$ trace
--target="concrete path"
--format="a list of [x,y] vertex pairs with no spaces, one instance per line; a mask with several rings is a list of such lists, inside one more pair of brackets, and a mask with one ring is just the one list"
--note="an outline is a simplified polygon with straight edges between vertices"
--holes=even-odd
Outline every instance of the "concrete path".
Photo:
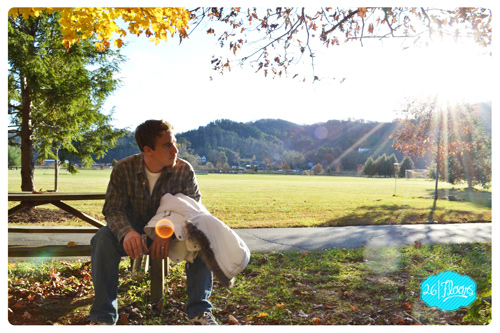
[[[253,229],[235,229],[236,233],[244,240],[252,252],[291,251],[307,251],[337,248],[356,248],[368,246],[400,246],[412,244],[416,241],[426,244],[462,243],[467,242],[490,242],[492,238],[492,223],[464,223],[462,224],[436,224],[402,225],[362,226],[326,227],[312,228],[275,228]],[[8,233],[8,245],[67,245],[71,240],[79,245],[89,245],[92,235],[88,233],[68,233],[62,234],[44,233],[40,234],[32,233]]]
[[490,242],[492,238],[491,223],[472,223],[468,224],[454,224],[440,225],[436,224],[414,225],[353,226],[309,228],[263,229],[240,229],[236,231],[253,252],[285,251],[300,250],[319,250],[337,248],[356,248],[368,246],[400,246],[412,244],[416,241],[427,244],[463,243],[468,242]]

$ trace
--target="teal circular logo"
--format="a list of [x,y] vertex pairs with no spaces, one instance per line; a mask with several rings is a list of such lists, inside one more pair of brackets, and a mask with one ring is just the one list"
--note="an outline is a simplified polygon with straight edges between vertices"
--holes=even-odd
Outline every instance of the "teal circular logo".
[[476,300],[477,294],[477,283],[467,275],[461,275],[452,271],[444,271],[436,275],[431,275],[421,282],[421,289],[420,298],[427,306],[448,312],[455,311],[460,308],[469,306]]

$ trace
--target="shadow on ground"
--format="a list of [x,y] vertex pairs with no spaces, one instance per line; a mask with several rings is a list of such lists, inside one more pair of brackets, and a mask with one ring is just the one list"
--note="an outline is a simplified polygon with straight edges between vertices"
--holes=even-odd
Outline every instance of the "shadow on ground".
[[[438,201],[433,200],[429,200],[429,209],[415,209],[407,205],[368,205],[359,207],[359,209],[341,217],[329,220],[316,226],[320,227],[324,227],[358,225],[383,225],[406,224],[419,224],[437,221],[439,223],[455,223],[478,222],[491,222],[491,215],[487,209],[478,212],[461,210],[451,210],[439,207]],[[488,208],[486,199],[476,201],[479,203],[485,203],[484,208]],[[490,205],[491,203],[491,195],[490,197]]]
[[[492,191],[479,190],[475,189],[470,190],[466,189],[438,189],[438,195],[439,199],[447,199],[451,201],[456,201],[469,202],[477,206],[487,208],[492,208]],[[434,191],[429,189],[429,199],[434,199]]]

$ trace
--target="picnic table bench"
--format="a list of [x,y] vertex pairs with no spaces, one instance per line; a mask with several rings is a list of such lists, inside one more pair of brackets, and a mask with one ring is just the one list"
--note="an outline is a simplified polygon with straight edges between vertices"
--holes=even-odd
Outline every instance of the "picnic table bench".
[[[45,192],[41,193],[25,192],[8,192],[8,200],[14,202],[21,202],[8,210],[8,216],[15,214],[27,209],[41,205],[47,204],[51,204],[94,226],[94,228],[55,228],[37,227],[31,228],[9,227],[9,233],[13,232],[28,233],[67,233],[84,232],[93,233],[97,232],[99,228],[104,227],[106,224],[75,208],[62,201],[93,200],[105,200],[105,193],[83,193]],[[46,256],[49,252],[51,256],[89,256],[91,253],[89,244],[83,245],[76,244],[72,246],[43,245],[37,246],[9,245],[9,257],[27,257],[39,255]],[[165,275],[168,275],[168,269],[169,265],[168,260],[150,260],[151,266],[150,274],[151,278],[151,301],[155,303],[162,299],[164,292]]]

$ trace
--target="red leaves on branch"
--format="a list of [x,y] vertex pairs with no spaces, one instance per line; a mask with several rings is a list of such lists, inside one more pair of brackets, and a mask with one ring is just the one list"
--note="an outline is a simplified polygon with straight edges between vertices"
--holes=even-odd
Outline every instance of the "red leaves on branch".
[[434,99],[423,101],[414,100],[409,102],[406,109],[401,112],[405,114],[405,118],[398,121],[401,127],[394,135],[390,137],[393,141],[393,147],[400,152],[418,157],[423,157],[426,153],[431,152],[443,159],[447,158],[448,155],[461,154],[465,151],[469,151],[473,147],[473,143],[469,138],[474,129],[473,123],[471,120],[476,108],[476,105],[459,105],[461,106],[439,105],[435,99]]

